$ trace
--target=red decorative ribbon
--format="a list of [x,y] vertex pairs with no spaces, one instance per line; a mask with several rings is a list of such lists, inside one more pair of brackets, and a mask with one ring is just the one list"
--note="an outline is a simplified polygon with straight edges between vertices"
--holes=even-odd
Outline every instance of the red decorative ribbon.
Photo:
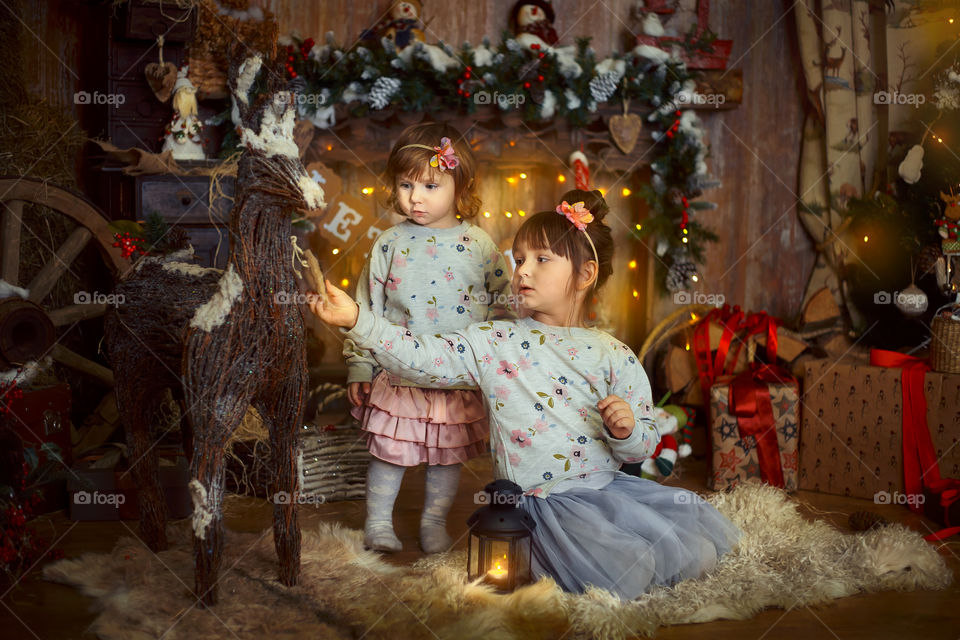
[[[767,332],[767,362],[775,365],[778,346],[777,328],[779,324],[779,320],[762,312],[744,314],[738,305],[731,308],[725,304],[722,308],[711,310],[704,319],[694,330],[694,352],[698,367],[698,372],[705,402],[709,397],[709,390],[719,375],[731,375],[739,359],[742,348],[751,335]],[[711,360],[709,330],[711,322],[719,324],[723,329],[715,358]],[[734,348],[732,358],[727,357],[732,343]],[[737,332],[745,334],[741,337],[737,336]],[[736,336],[736,344],[732,342]]]
[[771,399],[768,384],[796,384],[795,379],[785,369],[775,364],[753,365],[730,382],[729,405],[731,413],[737,418],[738,429],[741,437],[753,436],[755,440],[760,464],[761,478],[768,484],[782,488],[785,486]]
[[[908,496],[922,495],[924,487],[939,496],[946,518],[949,506],[960,498],[960,480],[950,478],[946,479],[941,478],[935,453],[927,422],[927,405],[924,393],[924,377],[931,367],[921,359],[896,352],[874,349],[871,353],[871,365],[875,366],[902,369],[902,440],[905,490]],[[925,537],[929,541],[944,539],[960,532],[960,526],[952,526]],[[908,501],[909,507],[916,512],[923,513],[918,500]]]

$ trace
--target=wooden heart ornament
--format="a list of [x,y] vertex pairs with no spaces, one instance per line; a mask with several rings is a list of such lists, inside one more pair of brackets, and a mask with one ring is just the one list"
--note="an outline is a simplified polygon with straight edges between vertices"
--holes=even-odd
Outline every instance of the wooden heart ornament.
[[609,128],[613,141],[620,150],[625,154],[629,154],[634,148],[642,128],[642,118],[636,114],[625,113],[625,114],[612,116],[609,121]]
[[147,82],[153,92],[159,101],[164,102],[170,99],[172,91],[177,79],[178,70],[174,64],[170,62],[152,62],[146,65],[145,72]]

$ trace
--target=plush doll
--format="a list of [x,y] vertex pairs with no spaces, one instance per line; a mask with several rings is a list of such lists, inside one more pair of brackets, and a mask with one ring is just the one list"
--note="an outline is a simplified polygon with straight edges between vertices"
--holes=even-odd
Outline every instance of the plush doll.
[[378,40],[385,37],[392,41],[397,49],[401,50],[415,42],[425,42],[421,19],[422,3],[418,0],[397,0],[391,7],[388,18],[375,27],[364,32],[360,37],[365,40]]
[[554,11],[550,3],[544,0],[519,0],[512,9],[511,20],[515,37],[525,48],[534,45],[544,49],[557,43],[558,39],[553,23],[555,16]]
[[177,80],[173,88],[173,101],[174,115],[165,132],[163,151],[171,151],[174,160],[201,160],[205,159],[202,136],[203,125],[198,116],[198,108],[196,96],[196,88],[187,76],[188,67],[184,66],[178,73]]
[[[653,455],[640,464],[640,477],[654,480],[671,475],[678,459],[690,456],[691,450],[689,442],[692,417],[692,410],[687,410],[676,405],[668,405],[663,408],[655,408],[657,428],[661,435],[661,439]],[[676,440],[679,435],[680,441]]]

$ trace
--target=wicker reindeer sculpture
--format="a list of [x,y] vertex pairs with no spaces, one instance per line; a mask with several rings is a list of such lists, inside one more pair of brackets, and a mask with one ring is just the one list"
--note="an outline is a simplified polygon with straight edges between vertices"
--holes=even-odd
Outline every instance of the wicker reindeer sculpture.
[[[142,259],[116,290],[126,301],[110,312],[106,325],[109,354],[115,372],[118,404],[127,434],[132,473],[140,488],[141,532],[152,550],[166,549],[165,505],[158,479],[158,462],[150,426],[164,389],[171,388],[184,409],[190,433],[185,445],[190,456],[195,566],[195,595],[205,604],[214,604],[224,541],[222,507],[225,478],[224,447],[251,405],[258,411],[270,436],[272,493],[285,492],[292,497],[297,492],[297,440],[307,388],[303,316],[299,305],[289,303],[297,294],[291,239],[291,213],[296,209],[315,209],[322,206],[323,190],[306,174],[293,139],[294,112],[289,93],[272,89],[253,103],[247,95],[264,62],[259,56],[232,61],[229,80],[242,123],[241,140],[245,148],[239,163],[230,227],[231,253],[225,272],[179,261],[182,255]],[[295,501],[275,501],[273,530],[280,565],[279,580],[285,585],[297,584],[300,565],[300,534]],[[266,74],[269,87],[283,76]]]

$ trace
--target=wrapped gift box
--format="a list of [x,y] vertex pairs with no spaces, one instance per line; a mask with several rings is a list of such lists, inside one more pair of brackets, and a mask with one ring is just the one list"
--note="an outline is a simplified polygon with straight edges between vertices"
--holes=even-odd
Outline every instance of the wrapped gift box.
[[[879,491],[888,494],[875,499],[895,501],[904,494],[904,479],[902,439],[901,369],[837,363],[834,359],[809,361],[805,370],[799,484],[801,489],[874,500]],[[960,375],[928,372],[924,380],[928,426],[942,477],[960,477]]]
[[[712,463],[707,485],[712,489],[719,490],[729,488],[749,479],[762,480],[759,453],[754,435],[741,436],[739,420],[731,409],[729,400],[731,377],[723,377],[710,388],[710,436],[712,443]],[[772,383],[767,385],[771,401],[773,420],[771,428],[775,433],[785,490],[794,492],[797,488],[799,413],[799,387],[793,382],[784,384]]]

